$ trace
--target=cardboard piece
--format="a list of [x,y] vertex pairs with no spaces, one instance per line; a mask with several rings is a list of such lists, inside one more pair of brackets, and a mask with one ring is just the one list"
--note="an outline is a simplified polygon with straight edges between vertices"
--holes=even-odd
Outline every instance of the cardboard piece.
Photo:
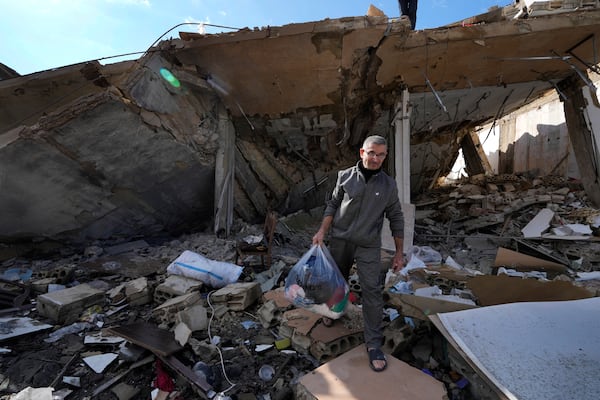
[[515,269],[521,271],[529,271],[536,270],[561,273],[567,272],[567,267],[564,265],[550,261],[545,260],[513,251],[505,248],[499,248],[495,259],[494,266],[502,266]]
[[441,400],[447,398],[447,393],[442,382],[392,356],[387,355],[388,366],[386,370],[379,372],[372,371],[368,364],[368,357],[365,345],[360,345],[332,360],[300,378],[300,391],[305,391],[319,400],[336,400],[340,399],[349,400],[367,399],[388,400]]
[[428,316],[433,314],[449,312],[469,309],[477,307],[477,305],[457,302],[430,297],[407,294],[395,293],[385,293],[389,296],[387,303],[394,307],[399,309],[403,316],[407,316],[423,320],[428,320]]
[[283,314],[283,318],[285,322],[289,327],[294,328],[298,332],[304,335],[308,335],[313,327],[322,317],[321,315],[314,313],[306,309],[300,308],[292,309],[287,311]]
[[488,306],[500,304],[520,302],[547,301],[556,301],[573,300],[589,298],[595,296],[585,288],[579,287],[568,281],[542,281],[501,275],[499,276],[479,276],[471,279],[467,282],[467,286],[472,292],[477,299],[479,306]]

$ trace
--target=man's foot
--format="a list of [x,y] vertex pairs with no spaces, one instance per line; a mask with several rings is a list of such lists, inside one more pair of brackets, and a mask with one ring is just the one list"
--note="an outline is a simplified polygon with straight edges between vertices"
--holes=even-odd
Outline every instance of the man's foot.
[[322,320],[323,325],[327,327],[331,327],[333,325],[333,321],[332,319],[327,317],[323,317]]
[[386,369],[387,365],[387,361],[385,356],[381,349],[377,348],[368,349],[369,363],[371,369],[377,372],[380,372]]
[[401,15],[399,19],[399,22],[403,25],[409,28],[413,27],[412,26],[410,19],[407,15]]

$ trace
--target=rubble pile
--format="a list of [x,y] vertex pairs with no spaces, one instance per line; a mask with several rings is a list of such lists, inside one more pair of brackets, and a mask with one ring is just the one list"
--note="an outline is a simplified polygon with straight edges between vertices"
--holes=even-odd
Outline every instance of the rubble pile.
[[[444,186],[426,193],[414,201],[416,207],[415,244],[429,245],[445,255],[449,255],[466,267],[473,267],[485,273],[489,273],[498,247],[505,246],[537,254],[563,264],[576,271],[592,271],[600,269],[600,248],[597,237],[600,224],[600,212],[589,203],[579,182],[566,180],[561,177],[551,176],[532,178],[508,174],[487,177],[482,175],[469,178],[454,185]],[[534,234],[527,235],[521,231],[529,225],[541,210],[548,210],[550,217]]]
[[[355,274],[349,278],[350,300],[344,315],[327,328],[321,321],[322,316],[291,304],[284,295],[285,276],[308,249],[311,237],[318,227],[321,209],[279,218],[273,243],[271,267],[263,266],[257,257],[248,257],[236,265],[236,247],[243,237],[261,234],[262,227],[238,223],[234,237],[225,240],[208,233],[195,233],[164,241],[137,239],[119,242],[97,242],[80,252],[63,249],[61,254],[44,258],[11,257],[0,263],[0,399],[48,392],[55,398],[79,399],[188,398],[274,399],[313,398],[301,378],[362,344],[362,318],[360,312],[360,282]],[[405,269],[387,277],[384,351],[443,382],[450,399],[496,399],[499,395],[457,354],[430,322],[430,315],[512,302],[581,299],[599,295],[600,248],[595,238],[600,213],[588,205],[578,183],[548,178],[530,179],[512,176],[480,177],[430,191],[416,200],[414,246],[407,252]],[[240,270],[238,276],[221,284],[176,273],[169,266],[187,251]],[[382,249],[383,264],[389,263],[393,255]],[[193,269],[218,275],[197,264]]]

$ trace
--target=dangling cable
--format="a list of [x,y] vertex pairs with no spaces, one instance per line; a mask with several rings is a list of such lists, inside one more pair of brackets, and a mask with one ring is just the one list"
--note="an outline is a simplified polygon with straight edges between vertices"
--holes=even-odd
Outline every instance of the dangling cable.
[[[221,392],[224,393],[232,389],[237,384],[232,383],[229,379],[226,373],[224,363],[224,359],[221,350],[219,346],[215,344],[215,346],[218,352],[220,357],[220,361],[223,375],[231,387]],[[212,343],[211,324],[215,314],[214,309],[210,301],[210,295],[216,291],[211,291],[207,296],[207,302],[211,310],[211,316],[208,323],[208,331],[209,341]]]

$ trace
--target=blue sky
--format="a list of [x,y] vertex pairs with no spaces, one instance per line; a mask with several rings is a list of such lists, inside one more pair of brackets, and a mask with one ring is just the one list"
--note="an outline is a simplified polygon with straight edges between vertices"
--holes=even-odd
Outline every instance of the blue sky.
[[[138,57],[108,58],[117,55],[144,51],[165,33],[169,31],[163,38],[178,37],[178,31],[197,32],[198,26],[187,25],[168,31],[175,25],[186,22],[201,22],[235,28],[272,26],[334,18],[365,15],[371,3],[391,18],[399,16],[399,8],[396,0],[376,0],[368,1],[346,0],[172,0],[0,0],[0,61],[23,75],[85,61],[99,59],[104,64]],[[488,11],[490,7],[511,5],[512,0],[419,0],[417,29],[434,28]],[[207,34],[227,30],[205,27]]]

